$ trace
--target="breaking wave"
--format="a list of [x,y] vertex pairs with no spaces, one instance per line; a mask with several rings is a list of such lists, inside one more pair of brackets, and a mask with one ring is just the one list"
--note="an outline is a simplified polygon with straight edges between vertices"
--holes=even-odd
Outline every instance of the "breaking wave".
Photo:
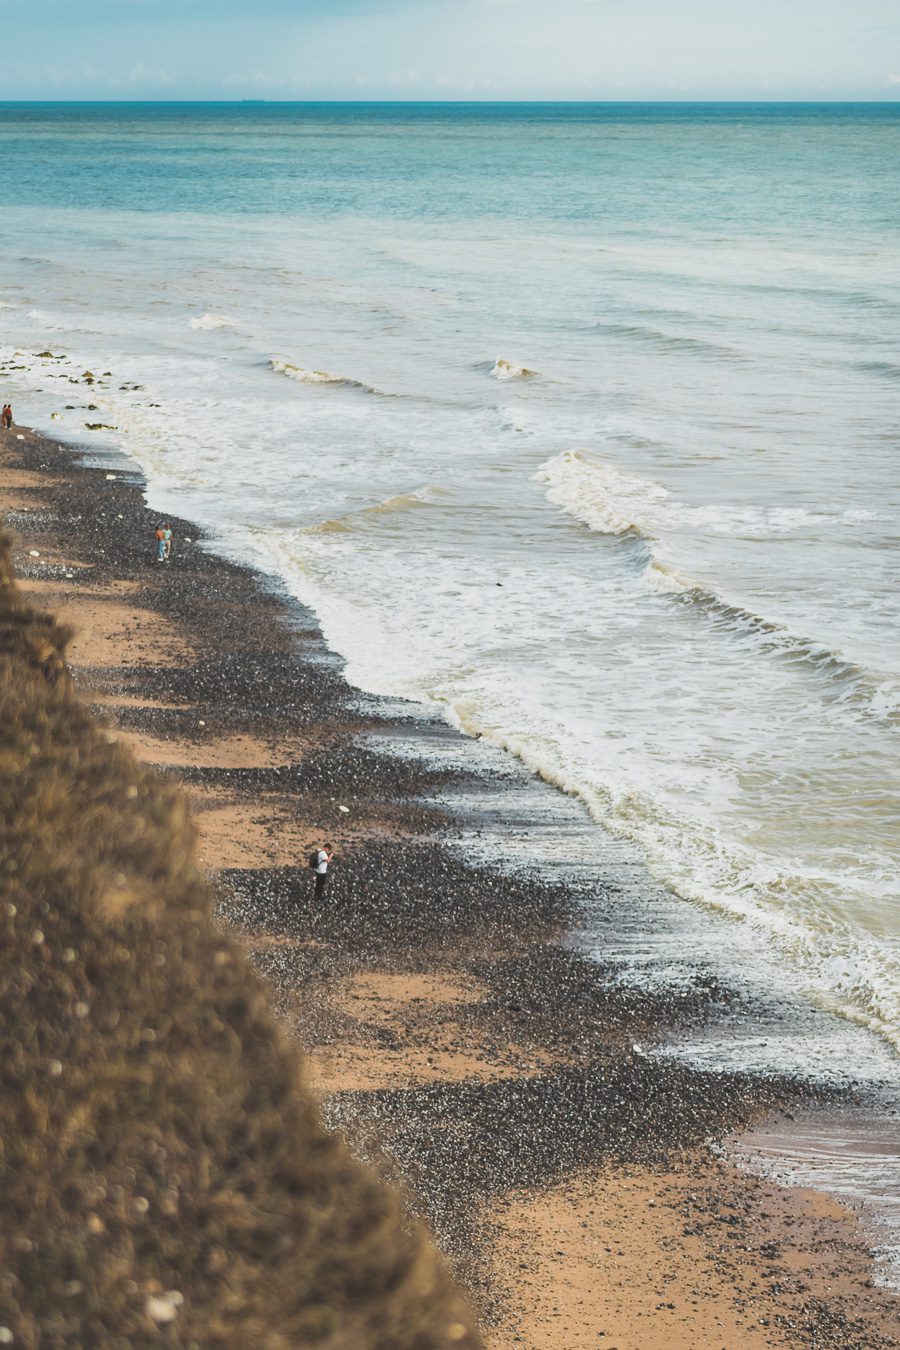
[[382,517],[430,506],[449,495],[449,490],[433,485],[426,485],[420,488],[392,496],[356,511],[309,526],[303,533],[309,535],[349,533],[356,528],[364,527],[367,521]]
[[498,357],[490,371],[490,375],[495,379],[505,381],[519,379],[529,379],[538,377],[540,372],[502,358]]
[[648,507],[665,501],[670,495],[667,489],[655,482],[625,473],[611,466],[589,460],[578,450],[563,452],[540,466],[533,478],[546,486],[548,500],[599,532],[617,535],[635,533],[652,540],[653,533],[648,516]]
[[360,391],[372,395],[380,395],[382,392],[372,386],[347,376],[337,375],[330,372],[306,368],[275,357],[270,357],[270,364],[273,371],[302,384],[339,386]]
[[[565,451],[540,466],[533,478],[545,486],[548,500],[598,533],[631,537],[640,542],[641,583],[654,593],[695,609],[721,630],[756,639],[758,651],[808,669],[829,682],[833,701],[861,708],[867,715],[893,722],[900,721],[900,683],[882,678],[819,641],[793,633],[783,623],[764,617],[722,595],[712,587],[670,565],[662,555],[659,540],[669,526],[688,525],[705,529],[721,518],[704,508],[684,507],[663,485],[586,458],[580,451]],[[806,513],[793,513],[788,521],[770,521],[769,533],[779,533],[801,522]],[[745,523],[745,512],[737,517]]]
[[203,315],[191,318],[190,327],[197,331],[213,331],[237,327],[237,322],[222,315],[204,313]]

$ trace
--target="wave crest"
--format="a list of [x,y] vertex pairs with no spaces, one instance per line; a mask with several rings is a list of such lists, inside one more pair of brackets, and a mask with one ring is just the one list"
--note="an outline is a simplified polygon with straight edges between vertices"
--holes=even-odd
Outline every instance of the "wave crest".
[[196,331],[213,331],[237,327],[237,322],[223,315],[205,313],[190,319],[190,327]]
[[662,352],[685,353],[702,359],[723,360],[735,362],[748,360],[746,355],[733,347],[704,338],[664,331],[645,324],[609,321],[602,321],[593,325],[593,331],[612,337],[647,344]]
[[538,377],[541,373],[522,365],[519,365],[499,356],[489,373],[494,379],[505,381],[519,379],[529,379]]
[[[704,614],[719,628],[754,638],[762,655],[773,656],[806,669],[829,682],[831,699],[862,709],[866,714],[892,723],[900,718],[900,687],[821,642],[793,632],[781,622],[764,617],[719,593],[716,589],[673,568],[660,554],[658,535],[665,532],[667,514],[672,525],[684,524],[685,510],[662,485],[593,461],[577,450],[563,452],[540,467],[533,478],[545,486],[548,500],[598,533],[616,536],[629,535],[640,541],[641,583],[650,591]],[[692,509],[702,515],[706,508]]]
[[304,533],[313,535],[351,532],[355,529],[364,528],[368,521],[433,505],[449,495],[449,490],[435,485],[426,485],[420,488],[395,495],[343,516],[332,518],[308,527]]
[[276,373],[281,374],[297,382],[305,384],[339,386],[358,390],[369,394],[378,395],[380,391],[365,383],[347,376],[337,375],[330,372],[303,367],[276,357],[270,357],[270,368]]
[[663,502],[670,494],[660,484],[587,459],[578,449],[562,453],[540,466],[533,478],[547,487],[547,499],[598,532],[617,535],[632,533],[652,540],[653,530],[645,512],[650,504]]

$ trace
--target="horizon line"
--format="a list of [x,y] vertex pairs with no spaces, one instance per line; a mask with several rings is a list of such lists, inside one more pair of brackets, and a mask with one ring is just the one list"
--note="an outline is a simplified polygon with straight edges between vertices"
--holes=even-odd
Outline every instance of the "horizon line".
[[387,98],[383,97],[305,98],[301,99],[257,97],[222,98],[193,96],[174,98],[85,98],[81,97],[0,99],[0,107],[57,104],[155,104],[172,105],[196,104],[298,106],[371,105],[406,106],[626,106],[631,105],[678,106],[686,104],[712,106],[763,106],[778,105],[817,106],[900,106],[900,95],[887,98],[814,98],[802,97],[764,98],[629,98],[611,99],[515,98]]

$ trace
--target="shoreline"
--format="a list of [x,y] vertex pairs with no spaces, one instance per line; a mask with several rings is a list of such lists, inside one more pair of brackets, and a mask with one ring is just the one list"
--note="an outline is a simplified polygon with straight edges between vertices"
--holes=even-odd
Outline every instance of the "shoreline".
[[[567,886],[467,865],[452,842],[459,823],[434,796],[473,779],[468,769],[431,767],[372,749],[374,735],[399,738],[432,725],[422,710],[361,696],[346,684],[310,613],[258,575],[197,544],[202,532],[176,521],[173,563],[155,569],[140,475],[83,466],[77,452],[26,431],[24,441],[4,439],[0,502],[11,516],[20,575],[28,596],[80,631],[69,654],[83,697],[112,722],[140,758],[182,782],[192,802],[203,864],[215,871],[220,915],[269,981],[281,1019],[302,1043],[328,1118],[403,1183],[482,1310],[488,1345],[683,1347],[814,1345],[870,1350],[891,1345],[898,1301],[871,1284],[871,1257],[855,1216],[826,1197],[761,1182],[710,1155],[708,1144],[816,1098],[798,1081],[698,1070],[635,1053],[635,1038],[654,1039],[667,1027],[704,1023],[721,991],[696,989],[681,1004],[616,984],[612,968],[559,943],[578,922],[578,899]],[[304,854],[328,832],[340,854],[322,912],[314,913]]]

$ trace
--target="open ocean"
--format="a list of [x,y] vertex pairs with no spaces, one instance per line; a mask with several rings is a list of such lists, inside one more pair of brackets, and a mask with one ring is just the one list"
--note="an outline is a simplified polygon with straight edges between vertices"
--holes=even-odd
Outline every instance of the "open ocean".
[[[122,446],[148,474],[151,503],[211,526],[228,551],[279,575],[318,615],[326,637],[362,689],[429,700],[581,801],[599,828],[638,848],[654,876],[686,904],[752,929],[760,959],[792,989],[900,1049],[900,642],[897,527],[900,492],[900,105],[8,105],[0,106],[2,392],[20,420],[77,440]],[[102,378],[91,388],[67,382],[88,368]],[[117,430],[84,432],[91,420]]]

